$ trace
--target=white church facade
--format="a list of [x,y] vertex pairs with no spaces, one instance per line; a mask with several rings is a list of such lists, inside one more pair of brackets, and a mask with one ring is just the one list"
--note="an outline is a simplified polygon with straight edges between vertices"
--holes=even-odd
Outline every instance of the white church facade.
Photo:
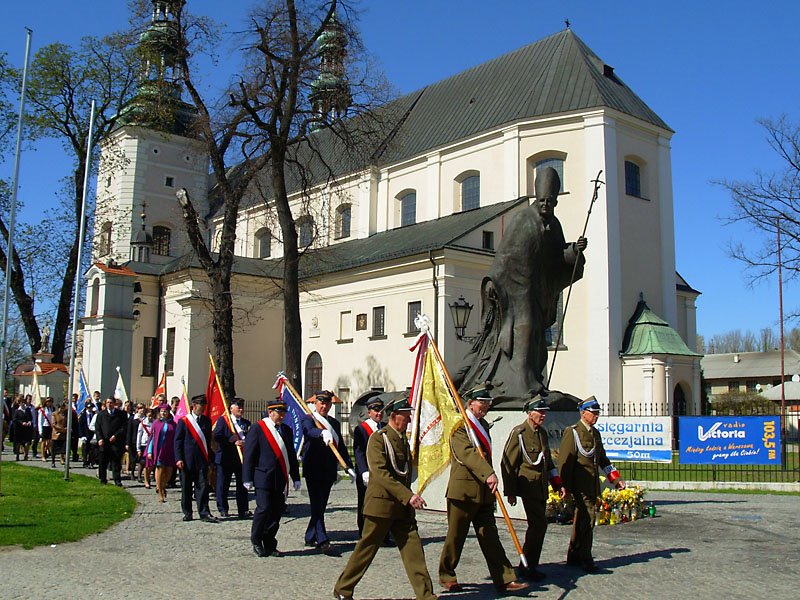
[[[305,394],[324,387],[335,391],[346,404],[370,389],[400,390],[412,384],[414,317],[419,311],[429,316],[448,369],[456,371],[470,344],[457,336],[448,307],[462,297],[475,307],[464,335],[475,335],[480,324],[480,287],[511,218],[531,200],[537,169],[552,165],[562,176],[562,192],[556,212],[569,242],[581,234],[598,172],[603,182],[588,222],[585,274],[573,289],[550,387],[581,397],[594,395],[606,406],[619,405],[630,414],[700,414],[700,357],[695,352],[695,290],[676,273],[670,140],[674,132],[569,29],[397,99],[405,114],[386,151],[364,169],[346,173],[313,189],[310,205],[298,190],[293,197],[301,244],[309,246],[302,268],[301,312]],[[199,141],[130,124],[120,127],[104,144],[101,159],[92,267],[85,273],[88,291],[83,326],[83,367],[91,388],[110,393],[119,367],[133,399],[148,399],[165,370],[169,395],[179,394],[183,380],[190,395],[204,391],[208,373],[208,350],[213,350],[207,284],[185,234],[175,192],[186,187],[202,216],[212,246],[221,218],[208,198],[212,182]],[[267,204],[254,189],[244,201],[239,219],[233,283],[235,310],[234,354],[237,394],[245,398],[269,399],[276,373],[283,369],[283,316],[280,296],[281,248],[277,226]],[[673,343],[667,347],[640,342],[655,325],[670,330]],[[650,312],[639,311],[643,299]]]

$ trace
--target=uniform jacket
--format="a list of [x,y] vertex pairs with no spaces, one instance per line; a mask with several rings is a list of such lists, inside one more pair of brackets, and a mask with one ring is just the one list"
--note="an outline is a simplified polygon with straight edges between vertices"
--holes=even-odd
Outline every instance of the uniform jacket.
[[[369,471],[367,459],[367,450],[368,442],[371,436],[362,424],[361,424],[353,430],[353,451],[355,459],[356,468],[356,472],[359,476],[365,472]],[[387,426],[386,423],[380,422],[377,427],[377,431]]]
[[126,437],[128,418],[128,414],[122,410],[116,409],[113,414],[109,414],[108,410],[104,409],[98,415],[96,420],[95,431],[97,439],[102,441],[107,444],[111,437],[115,436],[114,445],[118,448],[123,448],[126,442]]
[[512,429],[505,445],[501,466],[501,470],[503,482],[503,493],[507,496],[520,496],[542,498],[547,498],[548,492],[547,487],[551,472],[555,468],[552,458],[546,430],[542,427],[534,427],[527,419]]
[[[339,464],[338,460],[322,440],[322,429],[317,427],[315,419],[309,415],[304,415],[301,423],[304,437],[303,458],[303,474],[305,478],[313,478],[320,482],[335,483]],[[328,414],[326,418],[338,436],[339,441],[337,449],[348,466],[352,467],[351,461],[341,433],[341,426],[338,420]]]
[[[256,488],[266,489],[277,492],[283,492],[288,483],[285,479],[279,460],[259,423],[249,429],[245,439],[243,471],[243,481],[252,482]],[[293,443],[293,434],[291,428],[284,423],[276,426],[286,448],[289,462],[289,474],[292,481],[300,481],[299,466]]]
[[[401,518],[413,513],[413,508],[408,504],[413,494],[409,487],[411,479],[410,456],[410,449],[404,434],[399,433],[389,426],[385,426],[369,437],[366,454],[370,476],[366,491],[363,509],[363,515],[379,518]],[[393,461],[387,447],[387,443],[395,457]]]
[[[239,467],[242,463],[235,443],[239,438],[238,434],[232,431],[227,421],[224,417],[220,417],[216,423],[213,432],[213,437],[217,444],[217,449],[214,460],[215,464],[220,465],[227,469],[234,469]],[[251,426],[251,421],[241,418],[241,428],[245,437]],[[231,422],[235,421],[234,415],[230,415]]]
[[[599,496],[600,490],[598,475],[598,469],[604,469],[610,466],[611,464],[605,453],[600,433],[593,427],[589,431],[580,421],[564,430],[559,453],[560,469],[561,478],[564,486],[569,492],[577,492],[589,495],[593,494]],[[583,449],[588,453],[594,450],[594,454],[589,458],[579,452],[576,445],[573,431],[577,432]]]
[[[470,501],[483,504],[493,502],[494,496],[485,482],[494,472],[491,461],[491,456],[487,454],[482,458],[472,443],[463,422],[453,432],[451,438],[451,452],[450,475],[446,495],[447,499]],[[482,418],[480,422],[488,433],[489,426]]]
[[[176,461],[184,461],[184,469],[195,471],[207,468],[209,461],[203,454],[202,450],[198,445],[193,435],[187,428],[192,427],[186,423],[183,417],[177,422],[174,444],[175,457]],[[196,418],[200,429],[206,441],[206,447],[209,453],[212,453],[211,444],[212,435],[211,426],[211,422],[208,416],[202,415]]]

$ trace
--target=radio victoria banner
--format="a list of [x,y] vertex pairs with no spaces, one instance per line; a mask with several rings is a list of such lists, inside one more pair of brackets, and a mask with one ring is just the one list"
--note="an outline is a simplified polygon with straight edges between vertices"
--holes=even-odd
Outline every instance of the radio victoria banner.
[[679,422],[680,444],[680,464],[728,464],[751,465],[781,465],[780,451],[781,445],[779,416],[763,417],[738,417],[680,417]]
[[643,417],[624,417],[604,416],[595,426],[602,436],[604,448],[609,459],[623,461],[671,462],[672,418],[667,416]]

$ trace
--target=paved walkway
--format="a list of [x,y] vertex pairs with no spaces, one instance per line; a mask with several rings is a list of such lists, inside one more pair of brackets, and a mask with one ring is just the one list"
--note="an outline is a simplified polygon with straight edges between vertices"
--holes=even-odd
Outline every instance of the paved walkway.
[[[25,550],[17,548],[0,550],[0,598],[158,599],[209,598],[330,599],[333,585],[355,544],[355,490],[348,481],[335,485],[326,524],[341,557],[327,557],[302,546],[308,514],[305,488],[289,499],[289,514],[283,519],[279,535],[279,548],[286,553],[284,558],[257,558],[249,546],[249,521],[230,520],[214,524],[180,521],[179,490],[171,490],[166,504],[158,504],[154,490],[126,481],[125,485],[140,504],[132,517],[104,532],[75,543]],[[543,586],[530,587],[528,597],[581,599],[614,597],[639,600],[701,598],[751,599],[763,597],[797,598],[797,575],[800,571],[800,537],[797,532],[798,497],[677,492],[653,492],[647,496],[658,504],[658,518],[596,529],[595,555],[600,571],[590,576],[563,564],[570,527],[550,525],[541,566],[548,576]],[[396,548],[383,548],[355,593],[357,598],[392,599],[412,597]],[[476,540],[469,537],[458,573],[466,591],[441,597],[462,600],[497,598]],[[445,517],[442,513],[420,512],[418,518],[427,561],[437,591],[437,564],[446,532]],[[514,551],[509,535],[501,530],[507,552]],[[90,474],[79,466],[74,474]],[[525,524],[516,523],[521,535]]]

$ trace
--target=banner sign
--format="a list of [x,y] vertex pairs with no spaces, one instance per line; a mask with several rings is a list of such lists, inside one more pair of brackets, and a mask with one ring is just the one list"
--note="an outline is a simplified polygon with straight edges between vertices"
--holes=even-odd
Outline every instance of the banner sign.
[[667,416],[638,417],[619,417],[603,415],[594,427],[601,433],[604,448],[609,459],[615,461],[659,462],[672,462],[672,418]]
[[751,465],[781,465],[780,451],[781,445],[779,416],[758,417],[754,416],[740,417],[679,417],[680,447],[680,464],[728,464]]

